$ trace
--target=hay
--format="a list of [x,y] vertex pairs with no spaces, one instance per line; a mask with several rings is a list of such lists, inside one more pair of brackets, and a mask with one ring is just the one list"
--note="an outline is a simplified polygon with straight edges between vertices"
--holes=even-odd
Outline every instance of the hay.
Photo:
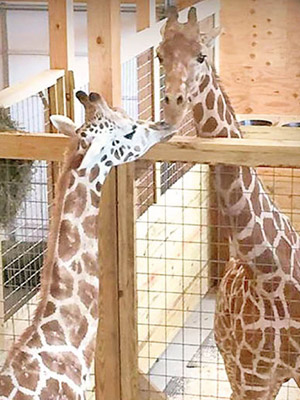
[[[32,161],[6,159],[2,159],[0,165],[0,228],[7,228],[14,220],[30,188],[32,173]],[[0,131],[20,131],[20,129],[15,121],[12,120],[8,112],[4,108],[0,108]]]

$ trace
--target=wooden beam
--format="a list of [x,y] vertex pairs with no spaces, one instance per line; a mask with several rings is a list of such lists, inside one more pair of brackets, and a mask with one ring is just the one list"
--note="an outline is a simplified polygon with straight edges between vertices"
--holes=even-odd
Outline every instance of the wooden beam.
[[54,69],[56,70],[46,70],[32,77],[25,81],[11,86],[7,88],[0,91],[0,106],[6,108],[7,108],[31,96],[36,94],[41,91],[55,85],[58,79],[64,76],[64,70]]
[[152,161],[169,161],[192,162],[210,164],[215,164],[219,163],[250,166],[274,166],[299,167],[299,159],[300,141],[284,140],[225,139],[197,139],[186,137],[174,137],[170,142],[158,144],[147,153],[143,158]]
[[136,16],[137,30],[138,32],[142,30],[150,27],[150,0],[136,0]]
[[69,137],[59,134],[44,133],[34,134],[15,133],[5,132],[0,132],[0,158],[13,159],[41,160],[52,161],[63,161],[65,151],[69,143]]
[[141,371],[139,374],[139,381],[140,395],[139,400],[166,400],[167,398],[166,394],[161,392],[161,391],[154,386],[149,380],[147,376],[145,376]]
[[[175,136],[168,142],[158,144],[142,157],[146,160],[157,161],[171,161],[194,162],[210,164],[223,163],[238,165],[261,166],[295,166],[300,167],[299,151],[300,147],[300,128],[289,128],[255,127],[245,127],[246,134],[244,139],[229,139],[225,138],[213,139],[207,139]],[[0,132],[0,158],[7,158],[58,161],[62,161],[69,138],[63,135],[57,134],[38,133],[34,134],[17,132],[18,133]],[[257,136],[263,137],[264,131],[268,139],[256,139]],[[290,136],[291,140],[281,138]]]
[[73,69],[74,65],[74,38],[73,15],[73,0],[49,0],[49,33],[50,55],[50,68],[59,68],[67,71]]
[[[122,400],[121,361],[119,307],[118,235],[117,174],[116,169],[113,168],[103,188],[100,211],[100,237],[99,241],[100,265],[99,324],[96,347],[95,364],[96,399],[101,400],[113,399]],[[120,0],[88,0],[87,7],[89,67],[90,90],[100,92],[111,106],[120,106],[121,102],[120,28]]]
[[74,118],[74,103],[73,99],[74,95],[73,91],[74,87],[72,77],[69,72],[74,69],[74,37],[73,14],[74,14],[73,7],[73,0],[49,0],[48,4],[49,26],[49,37],[50,59],[50,68],[57,69],[57,68],[65,70],[65,95],[66,113],[70,118]]
[[138,354],[137,313],[137,291],[135,246],[136,242],[135,233],[135,199],[134,192],[135,188],[134,177],[134,163],[120,166],[117,170],[118,186],[117,203],[118,201],[118,238],[119,280],[119,311],[120,333],[121,376],[121,396],[122,400],[131,399],[135,400],[139,399],[138,392]]
[[89,0],[87,5],[88,9],[88,41],[89,63],[90,89],[94,91],[100,91],[104,96],[110,105],[120,106],[121,102],[121,74],[120,51],[120,37],[121,33],[120,24],[120,0]]

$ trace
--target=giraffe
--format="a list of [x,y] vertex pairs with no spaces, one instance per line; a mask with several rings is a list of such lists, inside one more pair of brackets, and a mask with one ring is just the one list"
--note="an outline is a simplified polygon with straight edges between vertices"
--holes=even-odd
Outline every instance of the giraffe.
[[[227,227],[227,234],[230,239],[230,249],[231,257],[226,266],[225,274],[218,289],[214,329],[216,342],[224,361],[226,370],[232,391],[231,400],[260,399],[269,400],[274,399],[283,383],[293,378],[300,388],[300,242],[299,235],[292,226],[287,216],[280,212],[266,192],[254,169],[245,166],[225,165],[214,166],[213,179],[224,223]],[[208,47],[212,46],[216,37],[220,32],[220,28],[215,28],[207,33],[201,33],[195,7],[189,10],[187,23],[179,23],[176,8],[171,8],[167,21],[162,30],[162,40],[157,50],[157,55],[165,70],[165,87],[164,110],[166,122],[179,125],[188,109],[192,109],[198,136],[209,138],[243,138],[232,107],[219,81],[213,68],[206,59]]]
[[156,143],[167,139],[172,133],[171,127],[162,122],[154,124],[134,121],[121,112],[110,109],[103,98],[98,93],[92,93],[88,96],[83,92],[77,92],[77,97],[85,107],[88,119],[82,127],[76,130],[73,122],[66,117],[58,116],[51,116],[52,123],[62,132],[71,136],[71,143],[59,181],[53,221],[50,230],[47,256],[42,273],[40,299],[33,321],[10,351],[0,374],[0,400],[81,400],[85,398],[84,392],[94,352],[98,318],[98,248],[97,229],[101,189],[106,177],[113,166],[122,164],[137,159]]

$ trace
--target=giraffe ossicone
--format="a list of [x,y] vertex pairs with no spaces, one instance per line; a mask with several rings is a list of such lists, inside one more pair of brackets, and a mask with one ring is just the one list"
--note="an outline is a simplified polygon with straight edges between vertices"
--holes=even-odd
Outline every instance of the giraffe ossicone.
[[71,136],[71,144],[64,162],[62,172],[57,184],[55,207],[49,233],[48,250],[41,277],[40,300],[31,325],[23,332],[15,345],[11,348],[0,375],[0,400],[83,400],[90,367],[93,359],[98,321],[98,293],[99,289],[98,264],[98,220],[101,189],[106,177],[113,166],[132,161],[137,159],[156,143],[169,138],[173,133],[172,127],[164,123],[135,122],[122,111],[110,109],[103,98],[98,93],[92,93],[88,96],[83,92],[78,92],[77,97],[85,107],[86,121],[78,130],[70,119],[62,116],[52,116],[51,120],[61,133]]
[[[215,338],[223,359],[232,390],[231,400],[270,400],[274,399],[283,383],[292,378],[300,385],[300,238],[286,215],[280,212],[267,193],[253,168],[242,166],[219,164],[213,167],[213,178],[219,209],[221,213],[218,223],[220,230],[226,229],[228,234],[220,233],[220,237],[229,236],[231,244],[231,259],[227,264],[224,276],[219,287],[215,320]],[[207,60],[207,46],[211,46],[221,29],[214,28],[206,34],[201,32],[196,16],[196,10],[191,7],[186,24],[178,22],[178,15],[173,8],[171,14],[162,31],[163,37],[158,49],[158,57],[165,70],[165,101],[164,108],[166,121],[178,125],[185,115],[188,109],[192,109],[198,136],[205,137],[216,137],[241,138],[242,135],[232,107],[227,96],[221,86],[213,68]]]

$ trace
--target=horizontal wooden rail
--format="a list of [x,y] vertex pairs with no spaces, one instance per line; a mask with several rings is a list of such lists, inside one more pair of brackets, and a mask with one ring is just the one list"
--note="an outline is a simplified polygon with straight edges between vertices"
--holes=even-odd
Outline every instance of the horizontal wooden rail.
[[[170,161],[193,162],[213,164],[220,163],[253,166],[290,166],[300,168],[300,128],[261,128],[247,127],[244,140],[223,138],[215,139],[207,139],[175,136],[169,142],[158,144],[147,153],[143,158],[147,160],[158,161]],[[42,133],[38,134],[12,133],[0,133],[0,158],[24,159],[58,161],[62,161],[69,138],[60,134],[50,134]]]
[[43,90],[55,85],[58,79],[64,76],[65,72],[64,70],[56,69],[46,70],[30,78],[23,82],[18,83],[0,91],[0,107],[6,108],[11,106],[34,95]]
[[208,139],[175,137],[171,141],[157,145],[146,154],[143,158],[152,161],[174,161],[213,164],[223,163],[227,164],[251,166],[274,166],[296,167],[300,168],[300,141],[284,140],[280,140],[234,139]]
[[41,160],[52,161],[62,161],[70,139],[67,136],[59,134],[52,134],[42,133],[32,134],[1,132],[0,135],[0,158],[13,159]]

